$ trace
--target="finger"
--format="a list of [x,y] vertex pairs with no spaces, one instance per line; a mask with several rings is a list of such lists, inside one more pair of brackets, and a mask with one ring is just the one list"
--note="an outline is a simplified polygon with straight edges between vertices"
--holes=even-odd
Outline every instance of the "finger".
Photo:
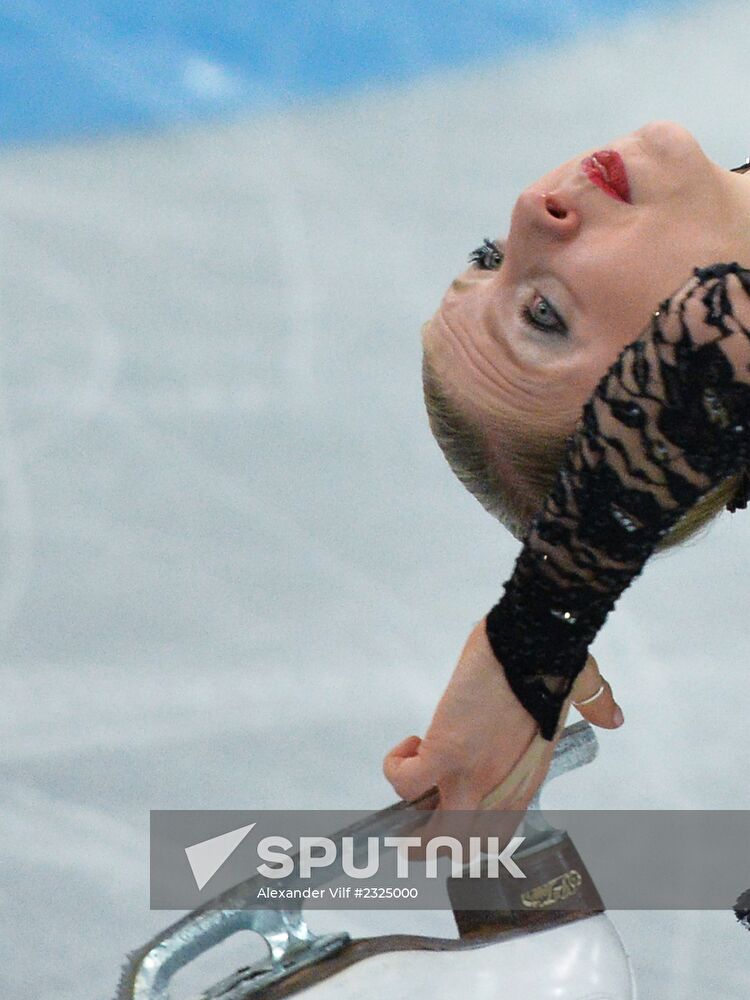
[[445,780],[439,784],[440,793],[439,811],[451,810],[474,811],[479,808],[482,797],[481,791],[469,780],[464,775],[462,780],[460,776],[457,781],[455,778]]
[[622,711],[614,698],[610,684],[602,677],[596,659],[589,653],[583,669],[577,677],[572,690],[573,703],[582,716],[595,725],[605,728],[616,728],[623,724]]
[[469,835],[473,818],[477,813],[481,796],[464,776],[463,780],[456,775],[439,783],[440,797],[438,807],[432,811],[428,820],[420,829],[423,848],[417,850],[417,857],[424,857],[424,847],[433,838],[448,836],[461,841]]
[[413,735],[407,737],[394,747],[385,757],[383,763],[383,773],[399,797],[407,801],[413,801],[435,784],[431,777],[426,763],[420,752],[422,741],[420,737]]

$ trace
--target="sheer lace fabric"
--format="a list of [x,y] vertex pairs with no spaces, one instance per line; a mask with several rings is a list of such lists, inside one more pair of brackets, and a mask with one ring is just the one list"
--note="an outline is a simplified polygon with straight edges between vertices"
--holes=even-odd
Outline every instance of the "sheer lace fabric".
[[588,648],[620,595],[639,574],[660,538],[703,496],[750,462],[750,272],[734,262],[696,270],[684,287],[660,305],[643,336],[625,348],[597,386],[569,440],[565,459],[553,488],[530,527],[503,596],[486,618],[487,636],[515,694],[537,721],[544,738],[554,738],[562,705],[586,659]]

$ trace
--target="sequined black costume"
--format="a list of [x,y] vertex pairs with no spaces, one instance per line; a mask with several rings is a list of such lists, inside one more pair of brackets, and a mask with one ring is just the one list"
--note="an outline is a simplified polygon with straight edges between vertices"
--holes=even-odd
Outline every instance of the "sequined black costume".
[[487,616],[487,636],[515,694],[537,721],[544,738],[553,739],[563,703],[584,664],[588,648],[620,595],[639,574],[658,541],[702,496],[750,463],[750,271],[733,262],[696,270],[688,283],[661,305],[644,334],[624,350],[597,386],[569,440],[566,456],[553,489],[532,522],[502,598]]

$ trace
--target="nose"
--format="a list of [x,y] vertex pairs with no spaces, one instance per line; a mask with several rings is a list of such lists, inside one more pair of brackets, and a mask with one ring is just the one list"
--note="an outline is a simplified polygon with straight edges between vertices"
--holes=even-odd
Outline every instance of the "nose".
[[554,239],[570,239],[578,232],[581,222],[580,214],[568,197],[558,192],[552,193],[529,188],[520,195],[517,206],[527,224],[543,232]]

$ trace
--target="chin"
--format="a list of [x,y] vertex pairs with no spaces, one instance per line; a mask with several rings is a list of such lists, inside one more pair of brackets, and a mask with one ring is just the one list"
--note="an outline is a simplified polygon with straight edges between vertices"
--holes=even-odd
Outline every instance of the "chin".
[[680,124],[670,120],[657,120],[648,123],[634,133],[656,151],[663,154],[671,159],[682,159],[687,155],[704,154],[694,135],[686,128]]

